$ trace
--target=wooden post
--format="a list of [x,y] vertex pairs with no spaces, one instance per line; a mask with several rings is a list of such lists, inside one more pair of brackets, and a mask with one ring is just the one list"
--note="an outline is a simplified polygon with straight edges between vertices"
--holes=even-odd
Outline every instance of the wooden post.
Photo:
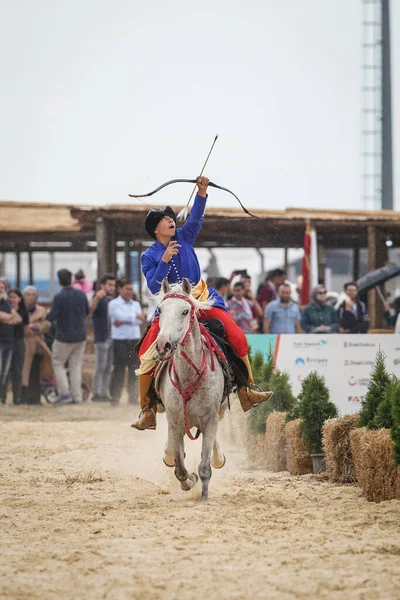
[[264,255],[260,249],[261,248],[255,248],[255,249],[258,254],[260,258],[260,275],[259,277],[260,281],[264,282],[266,274],[265,271],[265,259]]
[[34,285],[34,280],[33,261],[33,253],[30,249],[30,251],[28,251],[29,271],[29,283],[30,285]]
[[325,256],[325,251],[324,247],[321,242],[318,242],[317,248],[318,264],[318,283],[322,282],[323,283],[325,279],[325,269],[326,265]]
[[16,253],[16,286],[19,290],[21,286],[21,254],[19,250],[17,250]]
[[284,267],[283,267],[285,272],[288,273],[288,251],[289,251],[288,247],[285,247],[284,250]]
[[102,217],[96,218],[96,230],[97,252],[97,282],[107,271],[107,228],[106,223]]
[[108,260],[107,267],[107,271],[116,275],[117,275],[117,256],[116,241],[117,243],[116,235],[116,231],[111,222],[107,222],[108,238],[108,250],[107,254]]
[[359,279],[360,275],[360,249],[358,248],[354,248],[353,253],[353,280],[356,281]]
[[54,252],[50,250],[49,255],[49,288],[51,299],[54,297],[56,289],[56,285],[55,262]]
[[131,279],[131,260],[129,242],[127,239],[125,242],[125,247],[124,251],[125,257],[125,276],[128,280]]
[[[388,253],[383,234],[376,226],[372,225],[368,227],[368,270],[372,271],[381,267],[387,262]],[[383,327],[384,313],[383,304],[381,300],[378,296],[376,290],[373,289],[368,292],[368,313],[371,319],[370,328],[374,329]]]

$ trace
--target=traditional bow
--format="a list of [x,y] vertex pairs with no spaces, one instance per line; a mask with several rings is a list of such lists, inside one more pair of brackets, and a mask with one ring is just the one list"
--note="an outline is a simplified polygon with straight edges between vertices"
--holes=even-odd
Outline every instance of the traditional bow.
[[[162,189],[172,184],[179,183],[187,183],[196,184],[198,180],[194,179],[174,179],[164,183],[158,187],[154,190],[146,194],[137,195],[129,194],[129,197],[136,198],[140,198],[149,197],[156,193]],[[260,218],[250,212],[241,202],[239,198],[230,190],[224,187],[218,185],[210,181],[208,185],[211,187],[225,191],[232,195],[238,202],[245,213],[254,218]]]

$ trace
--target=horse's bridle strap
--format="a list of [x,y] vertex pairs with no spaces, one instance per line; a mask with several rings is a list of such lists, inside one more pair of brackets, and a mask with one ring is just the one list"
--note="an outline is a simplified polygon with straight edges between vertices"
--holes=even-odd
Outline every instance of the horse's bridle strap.
[[192,330],[194,320],[195,316],[195,306],[192,300],[188,296],[181,294],[172,292],[165,295],[163,301],[170,298],[177,298],[182,299],[188,302],[191,306],[191,310],[189,326],[185,335],[181,343],[182,348],[186,345],[189,336]]

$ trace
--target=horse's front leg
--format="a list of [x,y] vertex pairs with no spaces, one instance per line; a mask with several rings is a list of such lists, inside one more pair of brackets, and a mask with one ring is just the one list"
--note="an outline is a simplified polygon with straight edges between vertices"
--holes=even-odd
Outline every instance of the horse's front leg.
[[201,501],[203,502],[208,500],[208,488],[212,473],[210,461],[211,455],[216,438],[218,427],[218,414],[214,418],[209,420],[202,430],[203,439],[202,442],[202,450],[201,459],[198,470],[200,478],[202,482],[202,496]]
[[172,425],[169,432],[168,445],[170,450],[174,458],[175,468],[175,475],[180,482],[182,490],[187,491],[191,489],[195,485],[198,480],[198,476],[194,473],[189,474],[185,467],[184,460],[185,456],[184,449],[184,433],[177,429],[174,429]]

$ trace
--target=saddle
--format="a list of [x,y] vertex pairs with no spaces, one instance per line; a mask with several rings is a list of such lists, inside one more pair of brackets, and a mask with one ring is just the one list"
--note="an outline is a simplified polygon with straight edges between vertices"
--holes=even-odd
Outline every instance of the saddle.
[[[222,356],[222,357],[215,351],[214,355],[221,366],[224,374],[224,394],[221,403],[233,391],[243,386],[249,386],[248,377],[248,371],[246,365],[236,353],[230,344],[224,338],[225,331],[223,323],[219,319],[214,318],[201,321],[214,340]],[[166,360],[158,363],[155,369],[153,382],[149,392],[151,402],[150,405],[154,407],[158,403],[162,405],[162,401],[160,397],[159,390],[161,378],[170,360]]]

